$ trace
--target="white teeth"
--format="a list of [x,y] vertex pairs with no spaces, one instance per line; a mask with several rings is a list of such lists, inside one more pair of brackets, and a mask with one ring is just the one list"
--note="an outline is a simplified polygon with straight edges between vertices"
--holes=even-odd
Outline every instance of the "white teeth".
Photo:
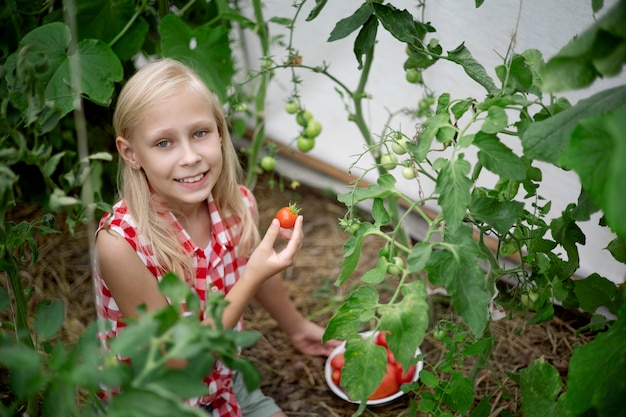
[[203,178],[204,174],[205,173],[200,173],[202,174],[198,174],[197,176],[180,179],[176,180],[179,182],[188,183],[190,183],[198,181]]

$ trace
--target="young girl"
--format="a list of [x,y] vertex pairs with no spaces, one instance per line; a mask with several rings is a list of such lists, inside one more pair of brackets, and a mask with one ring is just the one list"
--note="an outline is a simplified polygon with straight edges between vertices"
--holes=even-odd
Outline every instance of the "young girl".
[[[223,315],[224,326],[241,330],[243,312],[254,297],[265,307],[298,350],[310,355],[328,355],[336,343],[321,344],[323,328],[305,319],[295,308],[284,289],[280,273],[294,263],[303,239],[302,216],[298,217],[293,230],[282,229],[275,218],[261,241],[256,224],[257,211],[255,199],[249,190],[238,184],[241,168],[219,103],[196,73],[186,66],[172,59],[162,59],[145,66],[132,77],[121,91],[113,119],[120,161],[121,199],[101,221],[96,236],[96,264],[95,273],[97,312],[100,319],[108,320],[112,327],[104,337],[110,338],[123,329],[123,318],[137,314],[137,308],[144,304],[150,311],[165,306],[168,302],[158,290],[158,282],[167,271],[174,272],[192,287],[203,302],[207,300],[207,291],[223,291],[229,304]],[[209,395],[191,400],[192,404],[206,408],[214,416],[285,416],[274,402],[259,391],[247,392],[240,378],[219,362],[206,380]],[[273,248],[278,236],[288,240],[285,248],[278,252]]]

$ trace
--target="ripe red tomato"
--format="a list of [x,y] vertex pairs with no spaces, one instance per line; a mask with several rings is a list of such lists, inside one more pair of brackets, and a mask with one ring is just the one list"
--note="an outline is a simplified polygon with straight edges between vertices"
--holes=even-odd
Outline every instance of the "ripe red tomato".
[[374,400],[382,398],[387,397],[396,393],[399,389],[399,385],[396,378],[396,367],[391,364],[387,364],[387,368],[386,373],[383,379],[378,387],[374,393],[370,395],[369,400]]
[[412,382],[416,371],[416,365],[411,365],[405,373],[402,367],[399,363],[398,363],[396,367],[396,378],[399,385]]
[[297,218],[300,210],[295,204],[291,204],[287,207],[279,209],[275,217],[278,219],[282,228],[290,229],[294,227]]
[[332,368],[336,370],[341,370],[345,364],[345,360],[344,353],[342,352],[336,355],[332,358],[330,363]]
[[332,373],[331,374],[331,379],[335,385],[339,386],[340,385],[341,375],[341,370],[339,369],[333,369]]
[[381,331],[379,332],[378,332],[375,338],[375,344],[387,348],[388,346],[386,339],[386,335],[391,332],[387,331]]

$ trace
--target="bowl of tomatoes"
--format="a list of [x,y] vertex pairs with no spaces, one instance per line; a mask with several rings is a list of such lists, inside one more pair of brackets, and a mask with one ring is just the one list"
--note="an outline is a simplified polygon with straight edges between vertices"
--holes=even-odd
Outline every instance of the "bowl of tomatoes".
[[[388,360],[386,373],[378,388],[367,400],[367,405],[380,405],[388,403],[395,400],[404,395],[404,393],[400,388],[402,384],[417,381],[424,362],[420,361],[405,371],[400,364],[396,362],[392,352],[388,348],[386,341],[385,333],[380,332],[376,332],[373,337],[374,343],[384,347],[387,351],[387,356]],[[324,372],[327,384],[333,393],[345,401],[358,404],[360,401],[350,399],[346,393],[343,387],[340,386],[341,372],[344,364],[345,340],[331,352],[326,361]],[[364,338],[372,336],[373,331],[359,333]],[[421,350],[417,348],[415,356],[421,355]]]

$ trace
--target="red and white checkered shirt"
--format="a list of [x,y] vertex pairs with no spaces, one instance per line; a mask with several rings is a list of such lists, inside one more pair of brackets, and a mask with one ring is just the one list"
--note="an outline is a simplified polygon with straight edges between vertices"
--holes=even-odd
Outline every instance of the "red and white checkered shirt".
[[[180,243],[193,259],[193,266],[196,272],[195,279],[187,280],[202,302],[207,302],[207,290],[228,293],[242,274],[248,258],[237,258],[235,249],[239,241],[238,229],[232,227],[228,229],[225,222],[222,218],[211,195],[207,201],[211,219],[211,239],[208,248],[201,248],[196,245],[173,214],[169,212],[162,214],[171,218],[172,225],[177,230]],[[131,216],[123,199],[113,206],[113,212],[105,214],[101,219],[97,233],[105,229],[117,232],[133,247],[141,260],[159,282],[166,271],[160,267],[149,243],[139,232],[135,221]],[[205,379],[210,394],[200,398],[193,398],[189,400],[190,405],[211,404],[214,417],[241,417],[242,414],[232,390],[232,372],[219,360],[211,373]],[[96,297],[96,306],[98,318],[109,322],[112,328],[101,336],[104,341],[116,335],[124,326],[123,317],[105,282],[96,267],[94,273]],[[256,202],[253,195],[247,188],[240,186],[241,195],[255,217],[256,215]],[[235,328],[240,331],[243,327],[243,321],[241,318]],[[200,318],[205,319],[203,311]]]

